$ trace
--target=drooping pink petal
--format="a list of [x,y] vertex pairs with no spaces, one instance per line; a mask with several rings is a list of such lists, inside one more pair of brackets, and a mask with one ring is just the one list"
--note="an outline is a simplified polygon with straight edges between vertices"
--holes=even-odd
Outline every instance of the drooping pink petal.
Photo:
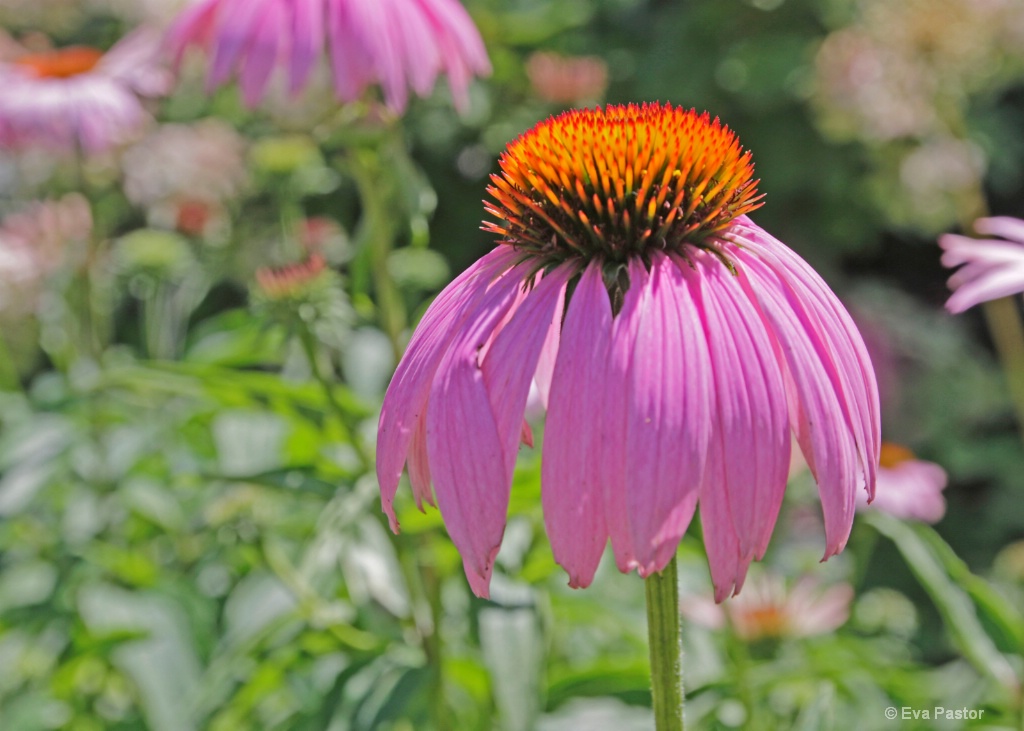
[[439,51],[456,108],[462,111],[468,107],[468,85],[473,74],[484,76],[491,72],[491,66],[481,38],[464,7],[455,0],[431,0],[423,4],[423,9],[430,19],[431,35],[439,39]]
[[[518,255],[511,247],[499,246],[484,256],[447,286],[427,309],[409,344],[384,397],[378,429],[377,450],[377,475],[381,491],[383,508],[387,514],[393,530],[398,529],[393,503],[403,468],[412,448],[419,455],[425,454],[426,428],[417,429],[417,423],[425,413],[432,380],[451,340],[456,327],[460,326],[474,304],[483,298],[492,279],[511,267]],[[416,493],[419,500],[429,502],[429,472],[425,460],[418,462]],[[414,433],[419,436],[413,445]]]
[[826,544],[825,557],[832,556],[844,547],[851,528],[856,490],[864,483],[855,432],[841,415],[845,412],[837,364],[800,303],[774,270],[755,256],[747,256],[740,252],[737,256],[739,282],[758,303],[780,345],[787,377],[787,387],[794,389],[799,410],[792,426],[819,486],[825,520]]
[[751,559],[744,558],[736,531],[729,495],[725,489],[715,489],[725,483],[725,460],[713,439],[710,447],[700,499],[700,512],[703,540],[711,574],[716,602],[720,602],[729,596],[739,592]]
[[[941,260],[943,265],[950,268],[964,265],[948,279],[948,285],[954,292],[945,305],[947,310],[955,314],[986,301],[1024,292],[1024,241],[981,240],[953,234],[947,234],[939,238],[939,245],[944,250]],[[1019,229],[1024,229],[1024,222],[1011,218],[978,219],[974,226],[982,233],[993,233],[1010,237],[1020,235]]]
[[326,22],[324,0],[293,0],[292,37],[288,78],[289,92],[296,95],[305,85],[313,68],[323,49]]
[[528,394],[538,360],[551,328],[559,326],[564,305],[565,288],[572,271],[571,265],[561,265],[545,275],[517,308],[514,315],[498,334],[481,365],[484,385],[490,398],[500,434],[503,439],[503,452],[510,482],[515,463]]
[[335,91],[338,97],[344,101],[351,101],[357,98],[365,87],[373,81],[373,66],[370,51],[364,44],[364,39],[355,32],[353,20],[348,0],[328,0],[328,14],[329,46]]
[[256,24],[245,51],[245,61],[242,66],[239,78],[244,103],[249,106],[255,106],[263,96],[271,74],[276,66],[282,43],[281,30],[288,20],[284,0],[268,0],[263,12]]
[[[625,302],[617,321],[634,324],[636,335],[626,369],[619,371],[626,394],[626,506],[638,569],[642,576],[662,570],[673,556],[695,510],[704,471],[710,435],[710,399],[713,387],[707,347],[698,312],[699,298],[695,280],[659,251],[651,255],[651,273],[633,302]],[[630,264],[630,291],[641,264]],[[627,364],[621,353],[612,359],[616,369]],[[616,341],[612,350],[622,347]]]
[[542,464],[542,500],[545,523],[555,560],[569,573],[571,587],[585,587],[591,583],[608,539],[605,517],[605,493],[622,489],[620,468],[618,481],[608,456],[622,448],[608,442],[606,400],[612,396],[607,375],[612,329],[612,314],[609,296],[602,279],[600,262],[592,262],[584,272],[570,302],[551,382],[551,396],[546,423]]
[[426,409],[423,407],[415,424],[408,450],[407,466],[410,484],[418,508],[422,511],[424,504],[434,506],[434,502],[430,476],[429,461],[426,445]]
[[627,380],[633,366],[635,345],[640,325],[640,314],[649,278],[646,268],[640,263],[633,261],[628,268],[629,289],[624,293],[622,307],[613,321],[607,368],[603,374],[605,388],[599,392],[604,400],[601,424],[601,439],[603,450],[605,521],[618,569],[624,573],[637,568],[638,563],[629,516],[627,493],[632,487],[631,476],[627,471],[626,448],[629,414]]
[[974,223],[974,228],[980,235],[994,235],[1024,245],[1024,221],[1008,216],[995,216],[976,219]]
[[[696,280],[700,282],[703,324],[711,360],[714,382],[708,467],[701,495],[702,523],[718,600],[739,584],[750,560],[763,555],[771,536],[786,486],[790,454],[789,418],[784,384],[772,337],[766,330],[760,313],[729,269],[716,257],[702,253],[693,255]],[[689,264],[680,261],[684,273]],[[736,550],[736,556],[726,555],[729,550]]]
[[248,43],[249,37],[258,27],[259,22],[269,0],[222,0],[215,33],[217,41],[213,50],[213,59],[208,73],[206,86],[208,94],[226,82],[234,72]]
[[951,285],[955,282],[956,290],[946,303],[947,311],[957,314],[981,303],[1024,292],[1024,263],[1011,268],[994,269],[990,272],[979,273],[969,281],[961,282],[951,279]]
[[392,6],[392,11],[389,15],[389,25],[395,34],[395,45],[400,57],[400,64],[408,75],[411,88],[419,96],[424,97],[430,93],[436,80],[440,64],[438,45],[439,39],[431,34],[424,32],[429,26],[423,5],[419,3],[404,3],[399,6]]
[[210,41],[215,20],[221,0],[201,0],[185,8],[175,21],[169,30],[165,39],[166,48],[175,66],[180,64],[186,48],[191,44],[196,43],[204,45]]
[[384,92],[385,99],[389,107],[396,111],[403,111],[407,102],[407,89],[405,73],[401,60],[399,40],[390,16],[396,9],[392,7],[393,0],[380,0],[372,3],[349,3],[349,17],[353,25],[352,33],[361,39],[361,47],[370,54],[375,80],[379,82]]
[[845,409],[843,414],[854,433],[865,487],[870,498],[874,493],[881,438],[880,409],[876,376],[864,341],[850,315],[824,281],[807,263],[786,246],[742,216],[734,230],[743,231],[741,241],[752,248],[781,275],[793,298],[800,303],[807,319],[834,357],[839,378],[838,388]]
[[541,406],[546,409],[549,403],[552,380],[557,356],[560,347],[561,327],[553,326],[549,332],[541,353],[535,378]]
[[479,351],[514,303],[527,270],[518,267],[493,285],[455,335],[432,383],[427,418],[427,446],[439,507],[452,540],[461,553],[471,587],[477,596],[487,597],[493,562],[503,535],[522,419],[533,371],[559,299],[564,295],[567,267],[548,274],[524,300],[497,337],[482,365],[478,359]]

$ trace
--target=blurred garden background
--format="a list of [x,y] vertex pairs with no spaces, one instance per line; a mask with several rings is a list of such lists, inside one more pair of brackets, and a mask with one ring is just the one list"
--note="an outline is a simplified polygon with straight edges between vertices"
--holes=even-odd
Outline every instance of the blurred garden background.
[[[266,93],[247,100],[228,74],[207,84],[212,55],[193,43],[176,66],[166,35],[185,4],[171,0],[0,0],[0,730],[40,730],[551,731],[652,729],[643,591],[636,575],[620,575],[607,557],[590,589],[572,590],[551,556],[541,517],[539,452],[523,447],[490,601],[473,597],[436,509],[420,513],[406,489],[397,502],[402,534],[387,530],[373,468],[374,440],[382,395],[414,324],[436,292],[495,243],[480,227],[488,179],[505,144],[543,118],[571,107],[658,100],[717,114],[752,152],[765,203],[752,217],[819,270],[858,320],[879,372],[886,467],[936,463],[911,506],[863,509],[846,552],[824,563],[820,511],[808,471],[795,464],[780,525],[740,597],[715,606],[697,524],[679,548],[689,723],[700,729],[1024,729],[1024,407],[1019,297],[951,316],[938,238],[988,215],[1024,217],[1024,3],[1016,0],[464,0],[494,69],[470,68],[463,99],[447,71],[403,99],[371,82],[339,101],[323,57],[293,95],[283,68],[273,69]],[[24,89],[24,69],[32,79],[65,82],[106,73],[132,102],[104,108],[113,90],[69,93]],[[886,708],[983,710],[972,719],[887,720]]]

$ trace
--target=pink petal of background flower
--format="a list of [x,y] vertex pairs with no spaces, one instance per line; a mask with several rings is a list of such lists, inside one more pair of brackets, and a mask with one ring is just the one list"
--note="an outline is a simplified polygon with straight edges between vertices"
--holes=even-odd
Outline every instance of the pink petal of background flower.
[[1009,217],[993,217],[975,220],[974,228],[979,234],[996,236],[1000,239],[978,239],[955,234],[946,234],[940,237],[939,244],[944,251],[941,261],[948,268],[960,267],[947,281],[954,294],[947,300],[946,307],[951,313],[957,314],[983,302],[1024,292],[1024,221]]
[[422,98],[430,93],[440,75],[446,76],[456,107],[466,109],[471,77],[489,75],[491,68],[485,47],[469,15],[457,0],[228,0],[199,0],[181,13],[167,35],[167,45],[178,65],[188,46],[203,46],[211,56],[206,86],[212,90],[237,74],[245,103],[253,107],[263,99],[275,69],[283,69],[291,93],[303,90],[326,44],[333,74],[335,94],[343,101],[353,101],[370,86],[379,84],[389,107],[400,113],[407,107],[409,90]]

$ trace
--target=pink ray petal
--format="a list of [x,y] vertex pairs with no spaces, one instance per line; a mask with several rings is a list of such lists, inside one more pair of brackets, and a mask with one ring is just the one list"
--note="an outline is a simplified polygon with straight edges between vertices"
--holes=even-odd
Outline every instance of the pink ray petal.
[[306,84],[313,68],[323,49],[326,22],[324,0],[293,0],[293,12],[290,55],[289,53],[288,81],[290,93],[297,94]]
[[434,504],[426,442],[426,409],[422,408],[415,425],[408,451],[407,465],[410,484],[418,508],[423,512],[425,504],[433,506]]
[[632,476],[628,471],[626,454],[629,414],[627,383],[634,364],[634,351],[640,325],[640,315],[649,278],[646,268],[640,263],[632,261],[628,268],[629,289],[623,295],[622,307],[613,319],[605,383],[601,438],[606,475],[604,479],[605,521],[618,569],[623,573],[637,568],[638,562],[630,521],[627,494],[632,488]]
[[604,408],[609,395],[607,369],[611,343],[612,319],[610,300],[602,279],[600,262],[593,262],[585,271],[574,293],[565,318],[564,331],[551,379],[552,399],[549,403],[542,466],[542,500],[545,523],[555,560],[569,573],[571,587],[585,587],[591,583],[608,539],[605,517],[605,493],[622,489],[621,479],[614,480],[608,457],[616,450],[607,441],[607,420],[610,415]]
[[738,226],[750,228],[752,234],[745,237],[746,245],[754,244],[761,257],[780,273],[793,298],[799,302],[807,319],[834,357],[839,377],[838,389],[845,408],[843,413],[855,435],[863,481],[870,498],[874,493],[881,442],[880,408],[876,375],[864,341],[849,314],[829,287],[809,265],[786,246],[742,217]]
[[566,285],[573,270],[571,265],[562,265],[545,275],[516,310],[514,315],[499,333],[482,364],[483,381],[490,398],[497,421],[499,434],[503,436],[503,449],[510,482],[516,459],[525,409],[533,374],[550,329],[560,324]]
[[1024,245],[1024,221],[1008,216],[996,216],[977,219],[974,223],[974,228],[980,235],[995,235]]
[[167,33],[165,40],[165,46],[175,68],[180,65],[186,48],[193,43],[204,45],[211,41],[212,32],[220,4],[222,0],[202,0],[187,7],[177,18]]
[[255,106],[263,96],[271,75],[277,63],[282,44],[282,29],[288,19],[283,0],[268,0],[263,13],[257,22],[245,50],[245,57],[239,78],[244,103],[251,107]]
[[[695,510],[704,471],[710,435],[710,398],[713,388],[707,347],[699,316],[699,282],[689,270],[686,274],[661,252],[652,253],[650,276],[632,303],[625,303],[617,318],[624,322],[634,321],[637,329],[628,369],[621,373],[627,396],[626,429],[626,505],[638,568],[642,576],[662,570],[673,556]],[[641,264],[630,266],[630,283]],[[615,357],[616,366],[626,361]]]
[[246,47],[250,34],[257,28],[266,6],[272,0],[222,0],[216,31],[217,40],[209,70],[206,85],[208,93],[226,82],[235,70]]
[[[1024,292],[1024,262],[1012,267],[1002,267],[976,273],[972,272],[975,276],[968,281],[959,281],[955,284],[956,290],[950,297],[946,304],[946,309],[955,315],[981,303]],[[951,277],[951,283],[955,282]]]
[[786,370],[787,386],[794,390],[799,410],[792,427],[818,484],[825,518],[826,544],[825,558],[839,552],[844,547],[852,525],[855,495],[863,480],[855,433],[841,417],[844,411],[838,368],[827,346],[785,284],[772,269],[756,257],[739,255],[739,279],[751,298],[758,302],[765,317],[780,344]]
[[462,555],[471,587],[478,596],[486,597],[494,557],[500,546],[505,524],[520,429],[532,375],[557,303],[563,295],[569,267],[551,273],[536,286],[498,336],[482,366],[478,364],[478,352],[515,302],[527,269],[519,267],[493,285],[456,334],[438,370],[431,390],[427,419],[427,444],[439,507],[452,540]]
[[[483,297],[492,278],[511,267],[518,255],[510,246],[500,246],[487,254],[459,276],[440,293],[424,314],[395,373],[384,398],[378,428],[377,451],[377,475],[381,491],[383,508],[387,514],[393,531],[399,530],[393,504],[403,467],[410,454],[410,447],[421,455],[426,453],[426,429],[416,430],[418,421],[425,412],[432,379],[453,337],[454,329],[460,325],[473,305]],[[422,476],[415,491],[419,500],[429,502],[429,471],[422,459],[416,475]],[[419,436],[413,446],[414,432]]]
[[729,510],[741,558],[746,561],[763,555],[771,536],[784,495],[790,458],[789,414],[784,383],[773,339],[767,331],[757,305],[750,301],[734,274],[716,257],[705,254],[693,257],[697,262],[696,276],[702,283],[704,326],[714,374],[714,395],[711,427],[713,435],[708,460],[715,465],[714,474],[705,479],[702,503],[710,493],[725,493],[724,505],[716,505],[714,512],[719,515]]

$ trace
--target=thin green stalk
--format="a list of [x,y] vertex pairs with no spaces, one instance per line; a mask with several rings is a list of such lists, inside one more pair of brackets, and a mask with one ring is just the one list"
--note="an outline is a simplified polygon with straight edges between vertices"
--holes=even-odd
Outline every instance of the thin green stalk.
[[[410,594],[420,594],[413,601],[425,602],[424,608],[429,612],[428,617],[419,617],[414,610],[414,621],[421,640],[428,667],[433,668],[432,691],[429,706],[430,713],[436,729],[441,730],[450,728],[450,712],[447,705],[443,669],[443,648],[439,632],[439,619],[442,613],[439,580],[432,568],[419,561],[416,556],[427,551],[425,546],[420,545],[417,550],[411,551],[401,546],[400,537],[386,530],[398,556],[406,555],[411,558],[411,563],[401,562]],[[314,335],[307,329],[303,329],[300,338],[314,377],[322,387],[330,409],[342,429],[345,440],[352,445],[364,470],[372,470],[373,461],[358,439],[345,411],[336,397],[329,379],[322,368]]]
[[5,336],[0,331],[0,391],[17,391],[21,390],[20,376],[12,353]]
[[349,423],[349,416],[337,399],[330,381],[322,367],[314,336],[307,328],[303,328],[300,333],[300,339],[315,380],[319,383],[324,393],[329,409],[335,416],[339,426],[342,430],[344,439],[352,446],[363,470],[371,470],[373,461],[355,432],[355,428]]
[[393,215],[388,209],[388,185],[373,167],[380,162],[370,161],[356,154],[349,159],[349,167],[356,184],[363,207],[362,219],[360,223],[360,236],[363,246],[368,247],[368,256],[381,327],[390,340],[396,360],[401,358],[403,351],[402,334],[406,326],[406,315],[401,296],[390,274],[388,267],[394,236]]
[[652,692],[656,731],[680,731],[684,729],[682,666],[681,622],[679,610],[676,560],[674,556],[671,561],[662,572],[650,575],[645,581],[651,668]]
[[1024,440],[1024,323],[1019,312],[1016,297],[1007,297],[984,303],[983,310],[988,328],[1006,379],[1011,402],[1015,411],[1018,429]]

